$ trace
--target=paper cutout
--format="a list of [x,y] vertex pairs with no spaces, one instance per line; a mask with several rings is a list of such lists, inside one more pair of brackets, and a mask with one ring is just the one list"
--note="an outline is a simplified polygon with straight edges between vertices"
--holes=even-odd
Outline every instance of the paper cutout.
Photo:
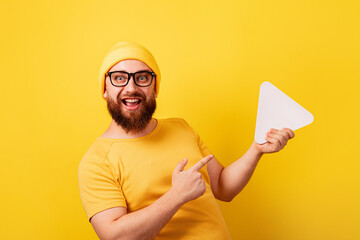
[[272,128],[278,129],[285,128],[289,128],[294,131],[307,125],[313,122],[314,118],[312,114],[272,84],[266,81],[261,84],[260,89],[258,107],[256,124],[255,137],[255,141],[260,144],[266,143],[267,141],[265,138],[267,132]]

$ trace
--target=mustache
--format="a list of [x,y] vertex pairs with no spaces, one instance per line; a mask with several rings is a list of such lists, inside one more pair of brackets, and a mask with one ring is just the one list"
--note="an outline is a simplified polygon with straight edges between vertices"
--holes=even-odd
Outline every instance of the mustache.
[[146,100],[146,96],[142,93],[138,92],[133,92],[131,93],[126,93],[122,95],[119,95],[118,97],[118,101],[122,101],[120,100],[125,97],[130,98],[136,98],[134,97],[142,98],[140,99],[145,101]]

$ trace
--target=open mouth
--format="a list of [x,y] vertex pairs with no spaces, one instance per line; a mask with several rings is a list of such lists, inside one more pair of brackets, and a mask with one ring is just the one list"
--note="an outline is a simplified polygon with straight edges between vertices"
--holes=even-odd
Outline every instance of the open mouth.
[[122,102],[125,106],[125,108],[129,110],[133,110],[137,109],[142,101],[141,99],[137,98],[125,98],[121,100]]

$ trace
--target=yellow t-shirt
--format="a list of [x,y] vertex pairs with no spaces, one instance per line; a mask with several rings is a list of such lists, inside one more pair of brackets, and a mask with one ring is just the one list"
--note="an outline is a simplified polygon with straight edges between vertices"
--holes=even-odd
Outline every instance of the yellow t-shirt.
[[[155,129],[150,133],[142,137],[130,139],[112,139],[99,137],[86,153],[80,163],[78,171],[80,195],[83,206],[89,219],[98,212],[114,207],[122,206],[127,208],[128,213],[147,207],[163,195],[171,188],[172,174],[176,166],[182,159],[187,158],[189,162],[184,169],[188,169],[210,152],[194,130],[182,119],[160,119]],[[161,231],[155,239],[170,239],[213,240],[231,239],[230,235],[210,186],[210,180],[205,166],[200,171],[206,184],[206,191],[202,196],[183,205]]]

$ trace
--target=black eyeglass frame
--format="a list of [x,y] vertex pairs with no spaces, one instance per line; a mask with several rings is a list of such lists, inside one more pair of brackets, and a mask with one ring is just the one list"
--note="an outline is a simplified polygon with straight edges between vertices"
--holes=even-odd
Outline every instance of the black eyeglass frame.
[[[126,86],[129,82],[131,77],[132,77],[135,84],[136,85],[140,87],[147,87],[151,85],[155,75],[156,78],[156,74],[154,72],[146,71],[140,71],[132,73],[129,73],[125,71],[114,71],[112,72],[108,72],[104,75],[109,76],[111,84],[116,87],[122,87]],[[140,73],[145,73],[143,72],[150,73],[151,75],[151,80],[149,84],[144,86],[140,85],[139,86],[135,80],[135,74]],[[121,85],[115,85],[112,81],[111,74],[113,74],[114,73],[123,73],[128,75],[127,82],[125,84]]]

